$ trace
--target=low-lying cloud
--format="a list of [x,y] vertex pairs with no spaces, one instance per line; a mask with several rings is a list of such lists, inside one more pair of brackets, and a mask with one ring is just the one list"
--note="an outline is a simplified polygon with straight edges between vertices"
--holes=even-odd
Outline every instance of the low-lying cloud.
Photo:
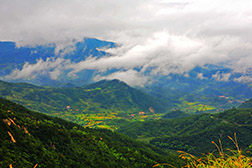
[[[140,78],[145,82],[149,82],[151,77],[159,75],[169,75],[170,73],[185,74],[197,66],[202,66],[206,64],[221,64],[233,69],[234,72],[244,72],[251,67],[252,57],[252,1],[246,0],[237,1],[229,0],[215,0],[211,1],[207,0],[158,0],[118,1],[110,0],[103,2],[98,0],[86,1],[72,0],[38,1],[26,0],[20,1],[16,0],[10,1],[6,1],[0,0],[1,4],[0,11],[0,40],[5,41],[5,40],[14,41],[21,45],[31,45],[55,43],[57,47],[57,51],[70,45],[73,45],[73,38],[77,42],[82,40],[85,37],[93,37],[118,43],[120,47],[106,50],[112,55],[101,58],[91,57],[77,63],[72,63],[67,60],[62,59],[46,60],[47,61],[38,60],[37,64],[32,65],[27,62],[21,70],[14,70],[7,78],[17,79],[19,78],[30,79],[35,77],[40,74],[48,74],[52,79],[57,80],[64,70],[68,70],[68,77],[78,76],[78,73],[84,70],[95,70],[99,73],[94,78],[94,80],[115,78],[127,80],[129,84]],[[103,77],[102,73],[112,69],[117,69],[115,73]],[[230,76],[217,76],[213,76],[218,80],[228,80]],[[199,74],[198,79],[204,76]],[[138,84],[143,86],[143,81]]]
[[142,74],[135,70],[131,70],[133,69],[126,71],[120,71],[110,74],[107,76],[96,75],[93,79],[96,81],[97,81],[105,79],[110,79],[110,80],[114,79],[118,79],[125,82],[130,85],[133,86],[141,86],[143,87],[146,83],[150,83],[151,82],[149,77]]
[[230,73],[223,73],[221,74],[218,70],[215,75],[214,73],[212,76],[212,78],[213,78],[217,80],[218,81],[228,81],[232,74]]
[[6,76],[5,75],[5,79],[19,79],[30,80],[42,75],[49,75],[51,79],[56,80],[57,80],[62,71],[66,70],[65,69],[64,67],[68,64],[69,64],[69,60],[65,60],[62,58],[55,59],[53,58],[47,58],[45,61],[41,59],[37,60],[37,63],[35,64],[25,63],[22,69],[17,69],[13,70],[11,74]]

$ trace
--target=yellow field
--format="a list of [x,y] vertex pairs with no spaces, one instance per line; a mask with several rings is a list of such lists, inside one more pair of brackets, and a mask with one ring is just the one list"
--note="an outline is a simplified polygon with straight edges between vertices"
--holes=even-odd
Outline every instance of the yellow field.
[[97,127],[105,129],[109,129],[114,130],[114,129],[107,125],[97,125]]
[[184,110],[188,112],[204,111],[207,111],[216,109],[216,107],[208,105],[205,105],[198,102],[191,102],[183,101],[181,106],[182,108],[182,110]]

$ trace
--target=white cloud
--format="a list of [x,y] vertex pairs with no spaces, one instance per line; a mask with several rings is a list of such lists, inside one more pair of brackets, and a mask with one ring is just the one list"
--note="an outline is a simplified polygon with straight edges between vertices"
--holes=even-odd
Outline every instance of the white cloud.
[[54,69],[54,70],[49,72],[50,78],[54,80],[58,80],[58,79],[61,74],[61,70],[58,68]]
[[131,69],[127,71],[119,71],[111,74],[107,76],[102,76],[98,75],[93,78],[93,80],[97,81],[105,79],[109,79],[110,80],[114,79],[118,79],[122,81],[123,81],[129,85],[134,86],[144,86],[145,84],[150,82],[150,79],[142,74],[134,70]]
[[244,83],[251,83],[252,81],[252,77],[251,76],[247,76],[245,75],[238,78],[235,78],[234,81]]
[[47,58],[45,61],[41,59],[37,60],[37,61],[35,64],[25,63],[21,70],[17,69],[16,69],[9,75],[5,76],[5,79],[21,79],[30,80],[35,78],[38,76],[45,75],[49,74],[52,79],[57,80],[60,74],[61,74],[61,70],[65,68],[63,67],[68,64],[69,64],[69,61],[62,58],[55,59],[51,58]]
[[200,80],[205,79],[207,78],[203,76],[203,73],[198,73],[197,76],[197,78],[202,79]]
[[[191,61],[195,61],[198,56],[194,54],[198,52],[199,48],[204,47],[204,45],[196,39],[197,40],[191,40],[186,37],[182,36],[173,36],[165,31],[161,31],[163,32],[155,33],[153,36],[139,44],[134,46],[126,51],[123,45],[121,48],[110,49],[111,54],[120,53],[120,55],[105,57],[99,59],[95,58],[89,58],[84,61],[74,64],[69,67],[73,69],[72,73],[76,73],[85,69],[96,69],[101,71],[105,71],[112,68],[128,70],[134,68],[141,68],[141,72],[145,72],[149,68],[153,68],[152,75],[162,74],[166,75],[170,73],[183,73],[188,70],[192,69],[195,65],[191,65]],[[186,63],[185,59],[190,61]],[[190,60],[190,56],[192,59]]]
[[[107,50],[114,56],[104,57],[99,59],[95,58],[89,58],[76,64],[72,64],[69,68],[73,70],[69,74],[74,74],[86,69],[90,69],[102,71],[102,72],[113,68],[126,70],[134,68],[140,68],[142,73],[151,70],[150,75],[167,75],[171,73],[176,73],[183,74],[194,68],[196,66],[202,66],[206,64],[216,64],[224,62],[227,62],[227,66],[236,69],[245,69],[252,66],[246,63],[247,66],[241,66],[239,60],[246,59],[250,59],[249,54],[249,46],[242,46],[242,42],[237,39],[225,37],[216,37],[208,41],[197,38],[190,38],[186,36],[172,35],[166,31],[161,31],[163,32],[154,33],[151,37],[140,43],[130,48],[125,49],[125,46]],[[245,51],[240,52],[239,58],[236,52],[242,49]]]
[[[119,72],[130,72],[135,68],[139,68],[142,74],[150,70],[150,75],[167,75],[170,73],[178,73],[183,74],[197,66],[202,66],[205,64],[217,64],[222,63],[231,68],[236,72],[244,72],[251,67],[252,57],[252,1],[248,0],[211,0],[136,0],[120,1],[108,0],[105,2],[98,0],[86,1],[74,0],[70,1],[66,0],[56,0],[52,1],[48,0],[39,1],[27,0],[12,0],[8,1],[4,0],[0,0],[0,40],[5,40],[16,41],[20,45],[30,45],[56,43],[58,50],[73,44],[73,39],[79,41],[86,37],[93,37],[105,40],[113,41],[121,45],[119,48],[106,50],[112,54],[112,56],[99,59],[92,58],[73,64],[56,65],[52,68],[47,67],[54,61],[40,61],[36,64],[32,65],[28,63],[24,66],[22,70],[16,70],[8,77],[19,78],[33,78],[37,76],[38,72],[48,74],[54,79],[58,79],[61,69],[72,69],[68,76],[74,76],[79,72],[86,69],[90,69],[97,70],[102,72],[111,69],[118,69]],[[221,80],[229,80],[229,75],[218,77],[218,74],[215,78]]]
[[217,80],[218,81],[228,81],[231,76],[231,73],[220,73],[218,70],[215,75],[214,73],[212,76],[212,78],[213,78]]

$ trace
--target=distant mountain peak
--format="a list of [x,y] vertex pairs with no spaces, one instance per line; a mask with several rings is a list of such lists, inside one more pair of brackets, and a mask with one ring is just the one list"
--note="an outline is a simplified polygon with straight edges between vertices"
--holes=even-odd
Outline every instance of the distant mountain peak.
[[[106,51],[106,49],[116,47],[116,44],[112,42],[104,41],[92,38],[85,38],[80,41],[73,41],[70,46],[64,46],[59,49],[55,44],[44,45],[26,46],[19,46],[14,42],[0,42],[0,78],[5,80],[17,82],[21,81],[34,83],[40,85],[45,85],[56,86],[60,83],[73,83],[76,85],[81,82],[89,83],[92,79],[94,70],[84,70],[78,73],[79,78],[72,78],[68,76],[69,69],[65,68],[62,68],[62,64],[75,64],[85,60],[89,57],[93,57],[100,58],[109,55]],[[51,74],[56,71],[60,67],[60,75],[55,76]],[[28,67],[35,67],[27,69],[27,65]],[[34,68],[38,66],[43,68]],[[42,63],[45,66],[41,66]],[[26,72],[24,76],[24,72]]]
[[103,79],[105,80],[101,80],[95,83],[91,84],[85,87],[99,87],[103,88],[110,87],[117,87],[115,86],[120,87],[124,87],[131,88],[129,85],[122,81],[117,79],[107,80],[109,79]]

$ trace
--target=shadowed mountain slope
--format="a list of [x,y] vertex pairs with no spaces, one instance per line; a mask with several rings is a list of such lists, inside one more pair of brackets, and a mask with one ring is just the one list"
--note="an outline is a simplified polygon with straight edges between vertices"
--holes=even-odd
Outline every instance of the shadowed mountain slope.
[[199,155],[203,153],[211,152],[216,150],[215,146],[210,142],[213,141],[218,142],[220,138],[224,144],[223,148],[229,147],[230,148],[234,146],[227,136],[232,136],[236,131],[239,145],[242,149],[247,149],[251,148],[252,140],[252,109],[232,109],[218,114],[208,114],[194,115],[187,117],[175,119],[171,119],[150,121],[126,124],[120,127],[118,131],[136,139],[147,141],[156,146],[166,149],[183,150],[194,154]]
[[165,153],[151,145],[143,144],[118,133],[103,129],[94,129],[84,128],[78,125],[58,118],[54,118],[28,110],[22,106],[0,98],[0,131],[1,135],[0,140],[0,153],[1,157],[0,162],[0,167],[9,167],[10,164],[14,167],[33,167],[37,165],[37,167],[152,167],[154,164],[162,162],[168,162],[178,166],[181,162],[175,155]]

